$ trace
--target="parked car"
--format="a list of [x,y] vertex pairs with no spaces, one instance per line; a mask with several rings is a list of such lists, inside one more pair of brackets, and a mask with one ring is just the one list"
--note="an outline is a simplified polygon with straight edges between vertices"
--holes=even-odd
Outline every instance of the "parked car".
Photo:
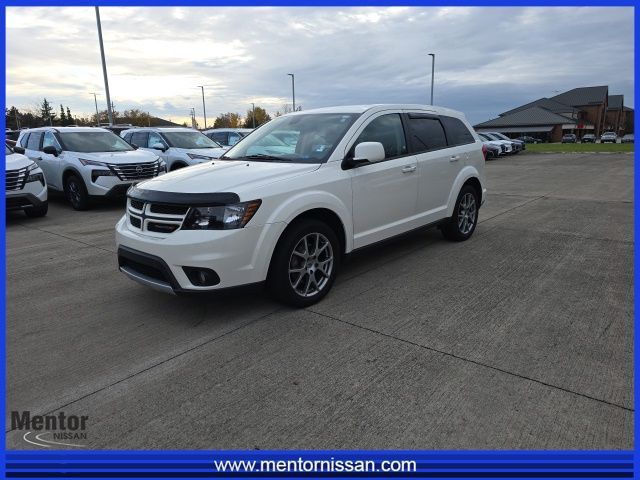
[[46,215],[48,211],[48,197],[46,181],[42,169],[34,162],[24,155],[24,149],[17,147],[13,149],[5,144],[5,180],[6,186],[5,190],[6,210],[23,210],[28,217],[41,217]]
[[600,139],[601,144],[602,143],[616,143],[618,138],[615,132],[606,132],[604,133],[603,133]]
[[542,143],[542,141],[541,139],[529,136],[522,136],[515,139],[520,140],[526,143],[534,143],[532,144]]
[[[409,105],[380,105],[326,108],[292,113],[270,121],[232,148],[220,160],[191,167],[188,174],[179,171],[138,184],[129,191],[126,212],[115,227],[120,271],[135,281],[165,292],[204,291],[266,281],[269,290],[281,301],[303,308],[320,300],[329,292],[345,254],[425,225],[439,225],[445,237],[456,242],[469,239],[477,225],[478,211],[486,196],[483,146],[462,114],[445,108]],[[296,146],[274,155],[269,148],[273,131],[298,131]]]
[[502,154],[509,154],[513,153],[514,149],[513,143],[509,141],[505,141],[501,139],[496,139],[483,132],[478,134],[479,138],[485,142],[491,142],[497,145],[500,145],[502,150]]
[[562,136],[561,143],[577,143],[577,136],[574,134],[566,134]]
[[184,127],[170,127],[150,128],[144,127],[122,131],[121,135],[127,142],[140,148],[156,153],[165,161],[169,171],[213,160],[218,158],[228,150],[200,132],[196,130]]
[[253,129],[245,128],[220,128],[216,129],[212,129],[202,132],[217,143],[224,147],[231,147],[247,135],[253,131]]
[[516,145],[516,150],[518,151],[522,151],[526,149],[526,142],[516,139],[512,139],[505,135],[499,132],[489,132],[492,136],[506,141],[510,141]]
[[621,142],[622,143],[634,143],[634,134],[626,134],[622,137]]
[[486,159],[493,159],[497,158],[503,154],[502,151],[501,147],[498,145],[493,144],[490,142],[482,142],[485,146],[486,150]]
[[44,127],[22,131],[17,143],[26,150],[26,156],[37,163],[43,171],[49,188],[53,190],[62,191],[75,210],[83,210],[89,208],[92,197],[101,197],[123,196],[132,184],[141,180],[158,176],[166,170],[165,164],[156,154],[135,149],[121,138],[106,129],[94,127]]
[[596,138],[594,134],[586,134],[582,137],[581,142],[584,143],[596,143]]
[[485,136],[492,140],[504,142],[512,147],[510,153],[515,154],[520,152],[522,148],[520,143],[515,142],[510,139],[505,140],[492,132],[482,132]]
[[102,127],[104,128],[111,131],[117,135],[120,135],[121,132],[129,129],[134,128],[132,124],[116,124],[112,125],[106,125]]

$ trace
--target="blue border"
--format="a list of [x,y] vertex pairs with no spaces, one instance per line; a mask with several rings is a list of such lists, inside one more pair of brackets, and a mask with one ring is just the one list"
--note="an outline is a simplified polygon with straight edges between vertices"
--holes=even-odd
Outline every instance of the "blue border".
[[[151,451],[6,451],[3,441],[0,468],[0,478],[274,478],[323,478],[328,477],[351,478],[564,478],[636,478],[640,471],[637,447],[632,451],[368,451],[193,451],[185,450]],[[267,459],[283,460],[300,458],[308,459],[396,460],[403,459],[416,460],[418,468],[414,474],[328,474],[324,473],[272,474],[251,474],[243,471],[232,474],[218,474],[211,468],[213,460],[258,460]],[[440,6],[444,3],[421,0],[406,0],[399,2],[388,0],[307,0],[236,1],[226,0],[204,2],[193,0],[178,2],[182,6]],[[486,1],[467,0],[447,2],[446,6],[518,6],[523,7],[546,6],[636,6],[638,2],[631,0],[616,0],[612,2],[586,0]],[[95,6],[96,2],[86,0],[47,2],[43,0],[0,0],[2,6]],[[6,298],[3,293],[0,302],[4,311],[0,347],[4,368],[0,372],[3,411],[6,411],[6,332]],[[100,0],[98,6],[173,6],[178,1],[138,0],[132,4],[123,0]],[[0,238],[2,260],[1,277],[2,292],[6,292],[6,247],[4,233]],[[640,265],[637,248],[634,243],[634,308],[637,312],[640,305],[635,273]],[[640,204],[640,183],[634,156],[634,206]],[[634,328],[634,375],[636,379],[639,370],[635,357],[635,346],[640,344],[640,332]],[[634,239],[640,235],[640,215],[634,207]],[[6,45],[6,13],[4,7],[0,13],[0,23],[5,35],[3,45]],[[3,231],[6,223],[5,199],[2,195],[0,210]],[[640,28],[640,18],[638,11],[634,9],[635,33]],[[634,437],[639,439],[640,427],[634,416]],[[634,394],[634,408],[640,391],[640,386],[635,381]],[[6,108],[6,79],[1,101]],[[1,49],[2,60],[6,67],[5,48]],[[640,88],[634,84],[635,98],[639,96]],[[634,70],[637,78],[639,69],[636,57]],[[4,168],[0,173],[0,181],[4,183]],[[4,414],[1,421],[2,427],[6,431]],[[639,44],[634,37],[634,46]]]

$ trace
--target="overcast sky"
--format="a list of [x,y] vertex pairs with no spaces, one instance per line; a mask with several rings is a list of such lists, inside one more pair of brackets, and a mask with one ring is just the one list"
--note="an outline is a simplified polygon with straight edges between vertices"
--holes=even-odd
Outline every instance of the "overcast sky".
[[[291,100],[290,72],[296,74],[296,101],[304,110],[324,106],[370,103],[429,103],[431,71],[430,51],[436,53],[435,104],[462,110],[473,124],[494,117],[500,112],[544,96],[550,96],[577,86],[609,85],[611,94],[624,94],[625,104],[633,107],[633,8],[433,8],[350,8],[232,8],[104,7],[101,13],[111,95],[118,111],[136,107],[180,123],[187,119],[192,106],[202,118],[202,106],[199,85],[206,85],[207,115],[210,119],[222,112],[233,111],[245,114],[252,101],[273,113]],[[99,108],[106,108],[94,9],[85,7],[53,8],[7,7],[7,106],[34,107],[46,96],[58,109],[61,102],[75,113],[88,115],[95,111],[92,92],[99,92]]]

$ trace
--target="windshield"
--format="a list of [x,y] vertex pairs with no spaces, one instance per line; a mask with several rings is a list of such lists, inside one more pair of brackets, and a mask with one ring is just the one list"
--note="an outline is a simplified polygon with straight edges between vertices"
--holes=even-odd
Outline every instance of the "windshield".
[[355,113],[323,113],[321,114],[299,114],[279,117],[271,121],[252,133],[225,154],[221,159],[243,159],[269,161],[290,161],[300,163],[325,163],[346,132],[360,115]]
[[111,132],[91,131],[85,131],[81,132],[63,132],[59,134],[65,150],[75,152],[91,153],[98,152],[111,152],[130,151],[134,149],[126,142],[118,136]]
[[176,131],[170,132],[161,132],[171,147],[187,149],[219,148],[221,148],[220,145],[202,133],[195,131]]

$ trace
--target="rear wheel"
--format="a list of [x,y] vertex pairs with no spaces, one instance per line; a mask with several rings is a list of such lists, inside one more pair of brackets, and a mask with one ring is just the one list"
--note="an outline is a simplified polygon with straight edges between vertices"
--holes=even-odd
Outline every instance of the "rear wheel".
[[476,227],[478,218],[479,202],[478,194],[474,188],[469,185],[465,185],[461,190],[457,199],[453,214],[441,228],[443,234],[446,239],[453,241],[464,241],[471,237]]
[[48,211],[48,202],[45,202],[39,206],[30,208],[24,210],[26,216],[33,218],[40,217],[42,217],[46,215]]
[[274,253],[267,281],[267,285],[272,294],[279,300],[287,304],[298,307],[305,307],[320,301],[328,292],[331,288],[335,279],[339,265],[340,249],[338,240],[334,231],[327,225],[319,220],[309,219],[300,222],[289,227],[279,242]]
[[68,199],[74,209],[79,210],[86,210],[89,206],[89,196],[85,185],[82,179],[73,173],[67,177],[64,184],[64,190],[66,198]]

